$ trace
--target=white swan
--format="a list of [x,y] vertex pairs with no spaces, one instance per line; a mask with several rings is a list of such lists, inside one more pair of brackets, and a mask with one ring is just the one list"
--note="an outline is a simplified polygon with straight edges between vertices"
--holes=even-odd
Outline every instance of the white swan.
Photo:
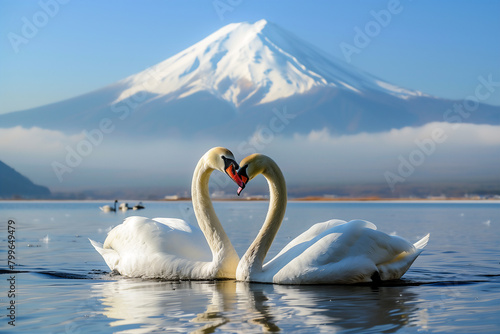
[[110,205],[105,205],[101,207],[98,207],[102,210],[100,211],[107,212],[115,212],[116,210],[116,203],[119,201],[115,200],[114,203],[113,207],[109,206]]
[[129,208],[128,203],[124,202],[125,203],[121,203],[119,206],[119,209],[122,211],[126,211],[130,209],[132,209],[132,207],[130,207]]
[[224,148],[212,148],[199,161],[193,174],[192,187],[192,199],[194,211],[200,228],[191,225],[184,220],[172,218],[160,218],[150,219],[136,216],[127,218],[123,223],[117,226],[110,231],[103,245],[97,242],[90,240],[95,249],[101,254],[111,270],[116,271],[125,276],[134,277],[173,279],[200,279],[235,278],[235,273],[239,258],[216,215],[209,196],[208,185],[211,172],[216,169],[226,173],[241,186],[243,185],[236,172],[238,166],[231,152]]
[[[290,284],[317,284],[338,283],[343,284],[383,280],[398,279],[406,272],[428,242],[429,234],[413,245],[401,237],[391,236],[376,230],[376,226],[368,221],[356,220],[349,222],[334,220],[316,224],[290,242],[271,260],[264,265],[265,257],[284,217],[287,201],[286,186],[284,178],[277,164],[267,156],[255,154],[244,159],[240,164],[239,174],[244,184],[259,174],[263,175],[268,181],[270,192],[269,209],[264,223],[256,238],[241,259],[236,272],[236,280],[243,281]],[[238,189],[239,195],[244,187]]]

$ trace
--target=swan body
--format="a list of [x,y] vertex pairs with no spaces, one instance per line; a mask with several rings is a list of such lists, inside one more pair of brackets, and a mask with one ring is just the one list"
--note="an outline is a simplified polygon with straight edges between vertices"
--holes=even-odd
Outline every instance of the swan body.
[[113,207],[109,205],[105,205],[101,207],[99,207],[101,211],[106,212],[115,212],[116,210],[116,206],[117,200],[114,201],[114,205]]
[[122,211],[126,211],[130,209],[132,209],[132,207],[130,207],[129,208],[128,203],[121,203],[119,207],[120,210]]
[[[203,277],[214,275],[212,266],[203,264],[211,262],[211,251],[201,230],[197,227],[191,225],[184,220],[172,218],[159,218],[149,219],[145,217],[133,216],[125,218],[124,222],[110,231],[103,245],[91,239],[91,243],[102,256],[110,269],[128,277],[155,277],[177,279],[196,277]],[[178,268],[182,268],[182,273],[178,272]]]
[[204,155],[198,163],[193,176],[192,187],[192,195],[193,207],[199,224],[199,228],[180,219],[170,218],[157,218],[151,219],[136,216],[127,218],[124,222],[111,230],[103,244],[90,240],[95,249],[100,253],[111,270],[115,271],[125,276],[134,277],[172,279],[201,279],[234,278],[239,258],[216,215],[208,191],[208,181],[213,170],[219,170],[225,172],[236,182],[241,185],[241,181],[235,171],[238,167],[231,152],[223,148],[213,148]]
[[[334,220],[316,224],[290,242],[271,260],[264,264],[264,259],[279,228],[284,216],[287,200],[285,181],[280,169],[272,159],[264,155],[256,154],[246,158],[241,162],[240,177],[245,184],[260,173],[267,179],[270,190],[270,201],[268,213],[264,224],[255,240],[241,259],[236,272],[236,279],[242,281],[287,284],[345,284],[397,279],[403,275],[422,251],[429,239],[429,234],[413,245],[399,236],[391,236],[377,230],[373,223],[362,220],[354,220],[349,222]],[[241,186],[237,193],[241,193]]]

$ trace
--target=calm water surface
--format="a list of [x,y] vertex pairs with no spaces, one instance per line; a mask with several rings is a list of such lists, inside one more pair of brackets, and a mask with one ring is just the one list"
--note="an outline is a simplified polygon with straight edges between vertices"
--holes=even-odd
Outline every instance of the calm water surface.
[[[176,217],[195,222],[191,202],[145,202],[146,210],[102,214],[97,206],[110,203],[92,202],[7,202],[0,202],[0,262],[1,296],[0,332],[59,333],[148,333],[152,332],[237,333],[282,332],[313,333],[500,333],[500,202],[357,202],[343,203],[321,202],[290,202],[286,217],[268,256],[273,256],[289,241],[313,224],[333,218],[371,220],[382,231],[402,236],[413,242],[429,232],[431,236],[428,246],[401,280],[380,286],[285,286],[266,284],[252,284],[230,281],[166,281],[131,279],[111,275],[103,260],[86,239],[104,241],[107,231],[128,216],[137,214],[149,217]],[[241,257],[263,222],[267,208],[267,202],[216,202],[214,206],[228,234]],[[8,272],[9,233],[15,237],[15,273]],[[9,325],[8,308],[13,301],[15,306],[15,326]],[[8,230],[9,220],[15,229]]]

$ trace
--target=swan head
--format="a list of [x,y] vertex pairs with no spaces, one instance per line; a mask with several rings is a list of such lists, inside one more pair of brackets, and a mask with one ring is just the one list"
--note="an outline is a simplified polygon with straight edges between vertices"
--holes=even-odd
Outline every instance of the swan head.
[[260,154],[256,153],[248,156],[240,162],[240,169],[238,170],[238,174],[242,182],[243,186],[240,186],[236,194],[240,195],[241,191],[245,188],[246,184],[255,177],[260,174],[265,174],[268,167],[275,164],[273,160],[267,156]]
[[239,166],[234,157],[233,153],[229,150],[225,148],[221,147],[217,147],[207,151],[206,158],[208,162],[213,168],[225,173],[240,187],[244,186],[244,184],[237,172]]

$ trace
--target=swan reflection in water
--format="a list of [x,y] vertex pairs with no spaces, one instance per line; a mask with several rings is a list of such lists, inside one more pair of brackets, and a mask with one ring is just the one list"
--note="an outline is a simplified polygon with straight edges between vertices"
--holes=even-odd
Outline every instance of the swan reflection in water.
[[375,329],[392,332],[406,326],[420,327],[425,324],[426,312],[417,307],[418,296],[410,286],[375,287],[365,286],[293,286],[247,283],[229,280],[225,281],[163,281],[120,278],[115,281],[96,283],[93,287],[94,296],[102,300],[102,314],[112,321],[108,324],[116,331],[132,330],[137,333],[163,330],[198,333],[209,333],[218,329],[231,332],[271,332],[297,330],[333,333],[332,332]]

